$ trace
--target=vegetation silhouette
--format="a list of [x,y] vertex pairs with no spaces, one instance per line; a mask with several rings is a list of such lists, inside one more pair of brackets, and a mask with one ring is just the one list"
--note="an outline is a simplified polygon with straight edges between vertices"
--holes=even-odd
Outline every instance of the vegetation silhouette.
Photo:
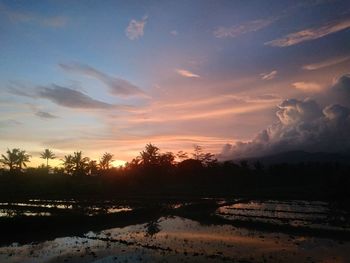
[[54,159],[56,158],[54,154],[51,150],[47,149],[46,148],[42,154],[41,152],[41,156],[40,158],[44,159],[48,162],[46,164],[47,168],[49,168],[48,161],[50,159]]
[[[83,157],[82,151],[78,151],[71,155],[70,154],[65,156],[63,162],[65,172],[69,175],[75,176],[79,176],[88,175],[89,173],[89,167],[90,159],[87,157]],[[91,163],[90,166],[92,165]]]
[[63,157],[61,166],[52,168],[52,172],[48,173],[48,160],[56,156],[51,150],[46,149],[41,155],[47,162],[37,168],[31,168],[23,169],[31,157],[26,152],[18,148],[7,150],[0,160],[4,168],[0,170],[0,198],[42,197],[53,198],[112,198],[118,196],[134,195],[185,196],[242,196],[272,198],[278,197],[289,198],[321,199],[330,198],[340,200],[345,204],[349,199],[350,182],[349,178],[350,170],[349,162],[325,161],[320,162],[316,161],[292,163],[285,162],[272,164],[265,163],[257,159],[219,162],[212,153],[206,153],[200,145],[194,145],[194,150],[192,154],[181,151],[176,154],[169,152],[162,152],[155,144],[149,143],[134,159],[120,167],[112,167],[113,154],[105,152],[98,161],[87,158],[80,150]]
[[31,161],[29,161],[29,160],[31,156],[24,151],[18,148],[15,148],[11,150],[8,149],[6,152],[6,155],[2,154],[2,159],[0,159],[0,163],[1,163],[5,166],[9,166],[9,171],[11,174],[15,171],[22,171],[22,167],[27,167],[26,163]]
[[100,168],[104,170],[106,170],[110,169],[111,164],[114,160],[113,159],[113,154],[106,152],[105,152],[100,160],[99,165]]

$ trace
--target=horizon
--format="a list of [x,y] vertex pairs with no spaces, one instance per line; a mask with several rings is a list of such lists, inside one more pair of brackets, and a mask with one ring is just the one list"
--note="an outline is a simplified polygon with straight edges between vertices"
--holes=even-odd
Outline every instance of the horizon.
[[39,166],[42,162],[38,154],[47,147],[61,157],[82,148],[84,154],[97,160],[105,152],[112,152],[120,164],[132,160],[146,144],[152,142],[164,152],[191,151],[193,145],[202,145],[205,151],[230,159],[267,155],[292,150],[338,152],[350,145],[350,42],[350,3],[346,1],[253,1],[246,3],[235,1],[187,1],[171,2],[145,1],[141,3],[117,1],[106,1],[102,5],[96,2],[62,1],[55,2],[17,1],[0,1],[1,60],[0,67],[0,152],[4,153],[7,148],[22,148],[33,156],[29,165]]
[[[295,149],[297,150],[278,152],[273,154],[267,155],[255,156],[251,156],[244,158],[221,159],[220,156],[213,154],[213,156],[217,162],[222,163],[226,161],[235,162],[246,161],[248,162],[254,159],[255,163],[258,161],[260,162],[266,158],[276,157],[282,156],[286,154],[305,153],[311,155],[319,154],[334,155],[343,155],[347,156],[350,152],[347,150],[336,152],[328,152],[326,151],[322,152],[318,151],[314,152],[299,150]],[[30,155],[30,158],[24,169],[31,168],[45,167],[47,165],[45,164],[46,158],[39,157],[44,151],[40,152],[42,153],[37,153],[37,156]],[[178,157],[176,152],[169,151],[165,152],[159,149],[160,153],[170,153],[174,154],[175,159],[174,160],[177,164],[182,162],[183,160],[194,159],[194,147],[198,146],[201,147],[201,152],[206,153],[205,149],[204,149],[199,145],[193,145],[193,148],[191,152],[179,151],[182,153],[186,154],[188,157],[184,159]],[[58,156],[53,152],[51,152],[55,155],[53,159],[50,159],[50,162],[48,166],[50,169],[58,167],[64,168],[64,156]],[[134,158],[140,157],[140,153],[146,148],[142,148],[144,149],[140,149],[139,154],[131,159],[126,161],[117,159],[111,162],[111,168],[117,168],[126,167],[126,164],[130,163]],[[109,152],[103,152],[97,157],[92,157],[84,154],[84,150],[78,150],[73,152],[68,153],[67,155],[72,155],[76,152],[82,152],[82,157],[88,157],[89,160],[99,162],[104,154]],[[294,163],[295,160],[283,160],[283,163]],[[118,156],[114,153],[110,153],[113,157]],[[23,150],[27,153],[26,149],[18,148],[16,149]],[[2,168],[6,169],[6,165],[2,164]],[[6,156],[6,153],[0,153],[0,155],[3,154]],[[32,159],[36,162],[33,165]],[[267,163],[262,162],[263,165]],[[151,143],[149,143],[152,145],[157,146]],[[331,163],[333,160],[328,161]],[[276,163],[280,163],[280,161]],[[249,164],[252,165],[252,163]]]

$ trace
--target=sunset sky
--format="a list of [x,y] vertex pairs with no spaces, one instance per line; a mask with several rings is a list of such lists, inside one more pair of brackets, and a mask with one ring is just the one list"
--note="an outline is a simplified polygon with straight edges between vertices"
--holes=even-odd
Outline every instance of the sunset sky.
[[[303,148],[304,142],[317,137],[314,133],[327,125],[327,135],[336,137],[349,135],[350,79],[350,1],[317,0],[313,1],[207,1],[203,0],[169,1],[0,1],[0,153],[15,147],[26,149],[33,157],[32,166],[40,164],[39,153],[46,148],[52,149],[59,158],[81,149],[85,155],[98,159],[105,151],[112,152],[117,160],[129,161],[139,153],[146,143],[152,142],[165,151],[191,150],[194,144],[202,145],[206,150],[231,156],[237,147],[249,147],[253,144],[267,153],[280,149],[292,149],[290,141],[298,141],[298,137],[289,137],[289,143],[281,142],[287,132],[300,132],[301,126],[303,137],[297,146]],[[347,118],[345,126],[333,128],[331,121],[338,117]],[[332,95],[333,89],[346,90],[346,96]],[[324,150],[309,144],[305,149]],[[276,123],[279,128],[268,129]],[[338,145],[344,145],[343,138]],[[310,123],[315,126],[305,128]]]

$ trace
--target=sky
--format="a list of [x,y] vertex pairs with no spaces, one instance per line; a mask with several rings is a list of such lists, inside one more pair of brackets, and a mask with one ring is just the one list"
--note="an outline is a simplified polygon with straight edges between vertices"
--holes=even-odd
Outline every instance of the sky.
[[105,152],[112,152],[119,165],[134,158],[147,143],[153,143],[165,151],[191,151],[195,144],[223,159],[268,154],[286,150],[301,149],[312,151],[341,151],[350,146],[349,104],[350,100],[350,1],[331,0],[297,1],[194,1],[76,1],[8,1],[0,0],[0,152],[19,147],[32,155],[32,167],[43,163],[38,154],[47,147],[57,154],[56,164],[65,155],[82,149],[84,155],[97,159]]

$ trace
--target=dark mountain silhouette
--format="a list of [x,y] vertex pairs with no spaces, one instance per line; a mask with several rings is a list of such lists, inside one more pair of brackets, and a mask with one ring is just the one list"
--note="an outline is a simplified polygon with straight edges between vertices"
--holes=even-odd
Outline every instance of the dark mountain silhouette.
[[[260,162],[266,165],[270,165],[283,163],[287,163],[294,164],[299,163],[318,162],[322,163],[329,162],[336,162],[346,164],[350,164],[350,152],[338,153],[317,152],[295,151],[289,151],[287,152],[283,152],[276,154],[265,156],[258,157],[246,158],[244,160],[250,163]],[[241,161],[241,159],[234,161]]]

